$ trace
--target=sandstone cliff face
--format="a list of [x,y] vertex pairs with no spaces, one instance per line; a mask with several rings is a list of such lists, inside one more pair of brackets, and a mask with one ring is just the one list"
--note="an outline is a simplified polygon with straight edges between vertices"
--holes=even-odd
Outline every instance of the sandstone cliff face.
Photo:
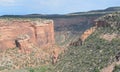
[[54,44],[54,28],[53,21],[49,20],[40,20],[36,21],[26,20],[10,20],[10,21],[3,19],[1,19],[0,22],[0,49],[14,48],[17,47],[22,48],[26,48],[30,46],[31,45],[35,45],[39,47],[43,46],[48,45]]
[[96,30],[96,27],[91,27],[91,28],[87,30],[82,34],[80,38],[82,41],[83,42]]
[[69,44],[71,47],[71,45],[74,46],[78,46],[82,45],[83,42],[96,30],[96,26],[95,26],[93,27],[92,27],[88,29],[84,32],[83,33],[78,40]]

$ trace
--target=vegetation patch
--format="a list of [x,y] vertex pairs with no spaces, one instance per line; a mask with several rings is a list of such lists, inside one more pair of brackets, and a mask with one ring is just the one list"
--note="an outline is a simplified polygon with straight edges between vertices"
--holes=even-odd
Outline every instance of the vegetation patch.
[[115,39],[110,42],[106,40],[100,38],[99,36],[101,31],[97,31],[89,37],[82,46],[74,47],[75,46],[70,47],[64,56],[65,57],[62,57],[60,61],[59,61],[57,66],[56,66],[54,70],[56,71],[54,72],[58,71],[63,72],[99,72],[99,70],[100,70],[109,64],[111,64],[114,60],[114,58],[117,52],[118,53],[120,50],[120,42],[119,42],[120,40],[116,39],[118,40]]

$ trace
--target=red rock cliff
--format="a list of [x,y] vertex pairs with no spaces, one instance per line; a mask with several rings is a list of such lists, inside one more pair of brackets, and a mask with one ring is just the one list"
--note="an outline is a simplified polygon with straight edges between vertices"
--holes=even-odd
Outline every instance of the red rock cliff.
[[26,48],[30,46],[31,45],[35,45],[39,47],[43,46],[50,45],[54,44],[54,25],[52,20],[40,20],[42,19],[34,21],[29,20],[25,19],[27,20],[21,20],[17,19],[17,20],[12,19],[8,21],[9,20],[1,19],[0,22],[0,49],[15,48],[15,47],[24,48],[24,47]]
[[91,28],[86,30],[81,36],[80,38],[82,41],[83,42],[96,30],[96,27],[91,27]]

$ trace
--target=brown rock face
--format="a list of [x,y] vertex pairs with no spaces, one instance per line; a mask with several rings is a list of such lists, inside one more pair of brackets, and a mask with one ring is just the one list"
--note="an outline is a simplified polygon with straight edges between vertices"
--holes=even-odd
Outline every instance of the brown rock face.
[[91,27],[91,28],[86,30],[77,41],[73,42],[68,45],[72,46],[78,46],[82,45],[85,40],[96,30],[96,26],[95,26]]
[[21,48],[25,48],[29,47],[29,45],[33,44],[39,47],[47,45],[51,45],[54,44],[54,28],[53,21],[49,20],[38,20],[34,21],[28,20],[13,20],[9,21],[4,19],[1,19],[0,22],[0,49],[14,48],[17,47]]
[[91,28],[87,30],[82,34],[80,38],[82,41],[83,42],[96,30],[96,27],[91,27]]
[[98,27],[106,27],[107,25],[108,24],[104,21],[95,21],[95,25]]

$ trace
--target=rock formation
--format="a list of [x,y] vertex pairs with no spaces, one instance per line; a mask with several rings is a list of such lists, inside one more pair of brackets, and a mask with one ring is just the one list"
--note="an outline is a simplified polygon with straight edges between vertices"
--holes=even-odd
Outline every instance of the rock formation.
[[78,40],[69,44],[71,47],[71,45],[75,46],[79,46],[82,45],[85,40],[96,30],[96,26],[91,27],[90,29],[88,29],[84,32],[83,33]]
[[50,45],[54,44],[54,28],[53,21],[51,20],[45,20],[41,19],[35,20],[34,21],[29,19],[21,20],[23,19],[15,19],[17,20],[13,19],[8,20],[6,19],[0,19],[0,49],[4,49],[13,48],[17,47],[21,49],[22,48],[27,48],[31,45],[34,45],[39,47],[43,46]]
[[82,34],[80,38],[82,41],[83,42],[96,30],[96,27],[91,27],[91,28],[87,30]]

